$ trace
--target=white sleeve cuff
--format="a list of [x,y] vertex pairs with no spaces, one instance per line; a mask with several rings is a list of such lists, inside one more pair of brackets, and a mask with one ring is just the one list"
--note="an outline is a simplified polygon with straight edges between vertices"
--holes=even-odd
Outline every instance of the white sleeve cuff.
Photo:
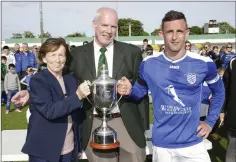
[[212,84],[217,82],[220,78],[219,74],[217,74],[217,76],[213,79],[205,82],[208,84]]

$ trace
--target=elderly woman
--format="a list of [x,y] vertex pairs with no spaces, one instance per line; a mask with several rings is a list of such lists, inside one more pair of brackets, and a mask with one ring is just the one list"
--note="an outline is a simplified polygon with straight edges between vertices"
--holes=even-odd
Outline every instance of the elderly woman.
[[43,43],[39,51],[38,58],[41,63],[45,63],[47,67],[47,70],[43,70],[33,76],[30,82],[30,107],[31,115],[29,121],[26,141],[22,149],[23,152],[29,155],[29,162],[68,162],[73,159],[78,161],[78,157],[80,145],[80,127],[81,119],[80,110],[83,104],[82,100],[90,94],[89,86],[83,83],[79,86],[77,80],[69,75],[63,75],[62,71],[65,65],[66,60],[69,55],[69,50],[63,38],[50,38]]

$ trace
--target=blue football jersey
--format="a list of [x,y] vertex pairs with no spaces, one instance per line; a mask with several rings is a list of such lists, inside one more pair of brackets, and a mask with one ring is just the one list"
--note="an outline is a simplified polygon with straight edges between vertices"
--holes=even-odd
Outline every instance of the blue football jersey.
[[204,82],[202,86],[202,95],[201,102],[202,104],[206,104],[209,105],[210,103],[209,104],[209,99],[211,95],[211,91],[206,82]]
[[236,57],[236,54],[234,53],[227,54],[225,53],[221,53],[220,55],[220,59],[225,62],[222,63],[222,67],[225,68],[227,68],[227,66],[230,60],[234,57]]
[[197,137],[197,128],[200,123],[200,111],[202,88],[203,81],[205,81],[214,94],[212,100],[211,110],[206,120],[206,121],[212,128],[217,119],[224,101],[224,88],[221,80],[219,76],[214,62],[208,57],[200,56],[199,54],[191,52],[187,52],[185,56],[178,60],[173,61],[166,57],[164,53],[158,56],[152,56],[146,57],[140,65],[139,78],[134,85],[131,92],[130,97],[136,100],[138,100],[147,94],[148,90],[150,90],[152,95],[154,110],[154,122],[152,138],[153,143],[155,146],[167,148],[181,148],[194,145],[202,141],[202,137]]

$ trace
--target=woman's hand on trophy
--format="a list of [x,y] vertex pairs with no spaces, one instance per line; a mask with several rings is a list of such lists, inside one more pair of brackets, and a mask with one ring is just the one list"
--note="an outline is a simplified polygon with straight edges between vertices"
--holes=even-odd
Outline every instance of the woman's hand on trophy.
[[78,96],[80,100],[86,98],[91,92],[90,91],[90,87],[88,81],[85,81],[81,84],[80,84],[76,92],[76,93]]
[[121,80],[118,81],[117,90],[118,93],[123,96],[130,95],[132,87],[132,85],[129,80],[125,77],[122,77]]

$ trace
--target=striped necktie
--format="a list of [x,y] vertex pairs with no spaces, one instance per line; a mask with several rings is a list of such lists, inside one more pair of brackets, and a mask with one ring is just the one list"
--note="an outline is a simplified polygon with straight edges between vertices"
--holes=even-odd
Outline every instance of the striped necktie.
[[107,61],[105,54],[105,52],[108,50],[106,48],[102,47],[100,50],[101,53],[99,59],[98,63],[98,67],[97,76],[100,76],[101,75],[102,65],[105,64],[106,65],[106,69],[108,70],[108,66]]

